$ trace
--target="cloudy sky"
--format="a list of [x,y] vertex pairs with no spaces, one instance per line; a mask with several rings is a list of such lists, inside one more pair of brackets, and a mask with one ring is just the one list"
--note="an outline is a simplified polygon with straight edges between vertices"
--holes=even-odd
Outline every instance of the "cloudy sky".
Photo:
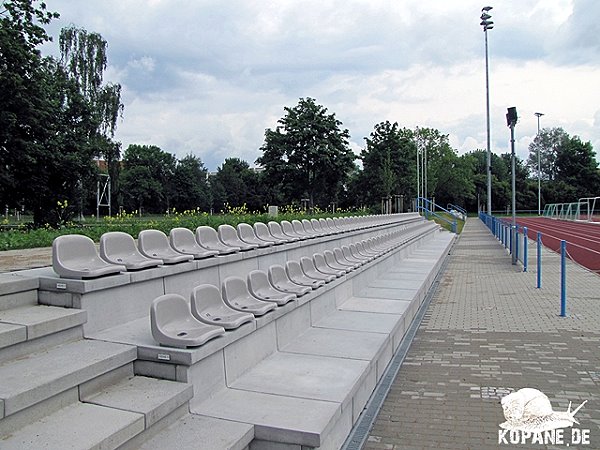
[[[237,156],[251,163],[259,156],[265,129],[275,127],[286,106],[295,106],[301,97],[313,97],[337,116],[351,133],[351,145],[358,153],[376,123],[387,120],[409,127],[433,127],[449,135],[451,144],[460,154],[486,147],[484,34],[478,22],[484,0],[144,0],[47,0],[48,8],[62,15],[48,29],[56,40],[42,49],[45,54],[57,54],[59,28],[72,24],[101,34],[108,42],[109,64],[104,80],[122,84],[125,109],[116,136],[125,149],[129,144],[152,144],[180,157],[192,152],[212,171],[227,157]],[[506,107],[516,106],[521,119],[516,129],[518,155],[525,157],[538,128],[534,112],[542,112],[541,127],[562,127],[600,150],[600,6],[598,0],[506,0],[490,4],[495,28],[489,31],[492,150],[497,153],[509,151],[509,133],[505,123]]]

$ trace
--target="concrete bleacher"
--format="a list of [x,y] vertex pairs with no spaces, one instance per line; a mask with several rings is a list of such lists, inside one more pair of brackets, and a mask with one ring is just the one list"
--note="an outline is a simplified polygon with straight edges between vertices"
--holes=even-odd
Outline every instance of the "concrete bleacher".
[[[424,298],[455,236],[414,214],[401,214],[375,225],[247,251],[83,281],[58,277],[51,268],[34,269],[0,276],[0,438],[3,448],[42,448],[48,448],[64,448],[64,442],[75,442],[74,448],[261,448],[339,448],[359,415]],[[161,346],[152,337],[149,315],[151,302],[163,294],[179,294],[188,300],[194,288],[204,283],[219,286],[230,276],[245,278],[251,272],[281,265],[369,238],[400,231],[398,245],[391,251],[280,307],[198,347],[180,348]],[[102,427],[91,427],[85,423],[103,423]]]

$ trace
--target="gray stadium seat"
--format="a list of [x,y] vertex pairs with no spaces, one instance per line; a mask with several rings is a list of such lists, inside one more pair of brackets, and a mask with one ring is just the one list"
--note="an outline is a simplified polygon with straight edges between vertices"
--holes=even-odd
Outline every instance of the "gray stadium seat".
[[243,324],[254,320],[254,315],[250,313],[246,313],[235,310],[226,305],[223,299],[219,288],[213,285],[204,284],[194,288],[191,295],[191,311],[193,316],[197,319],[208,324],[221,326],[227,330],[235,329],[239,327]]
[[299,285],[311,287],[312,289],[316,289],[324,285],[325,281],[321,279],[315,279],[309,277],[303,272],[299,262],[295,261],[288,261],[286,264],[286,271],[288,276],[290,280]]
[[331,274],[325,274],[317,270],[312,259],[308,257],[301,257],[300,262],[301,267],[306,276],[319,280],[322,280],[328,283],[335,280],[336,276]]
[[289,239],[282,238],[278,238],[271,234],[269,227],[265,224],[261,222],[256,222],[254,225],[254,231],[258,238],[267,242],[272,242],[276,245],[285,243],[289,241]]
[[240,239],[235,228],[227,224],[223,224],[218,227],[218,236],[222,243],[228,246],[233,247],[239,247],[243,251],[247,251],[252,250],[258,248],[258,244],[252,244],[244,242]]
[[239,237],[243,242],[256,245],[262,248],[272,246],[275,244],[273,241],[266,241],[258,238],[252,226],[246,223],[240,223],[237,227],[237,232]]
[[166,234],[159,230],[142,230],[138,236],[138,249],[143,255],[149,258],[161,259],[164,264],[175,264],[190,261],[195,258],[191,255],[184,255],[174,250],[170,245]]
[[302,286],[297,284],[290,280],[283,266],[277,265],[269,266],[268,276],[271,283],[277,290],[288,293],[294,294],[299,297],[312,291],[312,288],[308,286]]
[[329,250],[323,252],[324,258],[328,266],[332,267],[335,270],[340,270],[346,272],[346,273],[351,271],[354,269],[354,265],[349,263],[349,262],[345,264],[337,261],[335,256],[333,252]]
[[150,317],[152,337],[161,345],[165,346],[182,348],[199,346],[211,339],[222,335],[226,332],[223,327],[210,325],[201,322],[192,316],[188,302],[181,296],[177,294],[167,294],[159,297],[154,300],[151,306]]
[[101,259],[96,250],[95,244],[90,238],[80,235],[63,235],[54,239],[52,246],[52,265],[55,272],[62,278],[71,278],[75,279],[94,278],[106,275],[116,274],[127,270],[125,265],[113,264],[107,262]]
[[309,239],[309,236],[305,233],[304,232],[300,234],[296,232],[291,222],[284,220],[282,220],[280,224],[283,232],[285,235],[301,240]]
[[258,299],[252,295],[249,291],[245,281],[241,278],[237,277],[227,277],[222,284],[222,292],[225,303],[232,308],[244,312],[249,312],[257,316],[261,316],[277,308],[277,304],[273,302],[266,302]]
[[333,248],[333,253],[337,262],[338,263],[342,265],[348,265],[352,267],[354,269],[356,269],[361,266],[362,263],[353,262],[347,259],[344,254],[341,248]]
[[194,259],[201,259],[217,255],[220,253],[216,250],[209,250],[199,245],[192,231],[186,228],[181,228],[180,227],[171,229],[169,236],[170,243],[173,248],[180,253],[193,255]]
[[346,271],[342,269],[335,269],[329,266],[326,261],[324,255],[316,252],[313,256],[313,262],[315,267],[318,271],[327,275],[332,275],[336,277],[340,277],[344,275]]
[[234,247],[225,245],[220,240],[218,236],[217,232],[214,228],[207,226],[199,226],[196,230],[196,239],[201,246],[210,250],[214,250],[218,251],[220,255],[224,255],[234,253],[241,251],[241,248],[236,246]]
[[296,242],[301,240],[301,238],[296,236],[286,234],[283,230],[282,226],[278,223],[271,220],[268,224],[269,231],[274,237],[282,240],[286,240],[288,242]]
[[299,235],[301,236],[305,236],[308,238],[313,238],[317,236],[316,233],[306,230],[302,223],[298,220],[295,219],[291,221],[291,224],[294,232]]
[[102,235],[100,239],[99,252],[102,259],[112,264],[120,264],[125,266],[128,271],[145,269],[160,266],[163,262],[159,259],[154,259],[148,258],[141,254],[136,246],[135,241],[131,235],[123,232],[107,232]]
[[260,270],[254,270],[249,273],[247,277],[247,282],[248,288],[251,294],[258,299],[277,303],[277,305],[282,306],[296,298],[295,294],[281,292],[274,288],[269,281],[267,273]]

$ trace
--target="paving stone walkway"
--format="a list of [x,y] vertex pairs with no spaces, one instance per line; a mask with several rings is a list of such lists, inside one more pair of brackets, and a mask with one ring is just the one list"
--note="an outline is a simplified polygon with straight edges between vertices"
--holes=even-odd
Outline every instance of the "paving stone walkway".
[[[521,265],[513,266],[509,255],[479,219],[470,218],[450,255],[448,263],[412,345],[371,431],[364,448],[370,450],[449,448],[455,449],[530,448],[568,448],[600,448],[600,276],[568,262],[568,317],[559,317],[560,282],[558,256],[545,249],[542,254],[543,289],[536,289],[536,255],[534,245],[530,242],[529,271],[524,273]],[[590,430],[589,445],[574,445],[571,428],[564,429],[564,445],[511,445],[509,439],[499,442],[499,424],[505,421],[500,401],[503,396],[524,387],[536,388],[547,395],[555,411],[566,411],[571,400],[574,408],[587,399],[586,405],[575,415],[581,424],[574,428]]]

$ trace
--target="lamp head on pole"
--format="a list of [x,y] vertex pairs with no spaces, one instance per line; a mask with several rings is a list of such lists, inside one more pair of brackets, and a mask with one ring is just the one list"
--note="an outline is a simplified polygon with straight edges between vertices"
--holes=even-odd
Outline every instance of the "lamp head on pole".
[[516,125],[518,118],[516,107],[508,107],[506,116],[507,122],[507,126],[510,127]]

